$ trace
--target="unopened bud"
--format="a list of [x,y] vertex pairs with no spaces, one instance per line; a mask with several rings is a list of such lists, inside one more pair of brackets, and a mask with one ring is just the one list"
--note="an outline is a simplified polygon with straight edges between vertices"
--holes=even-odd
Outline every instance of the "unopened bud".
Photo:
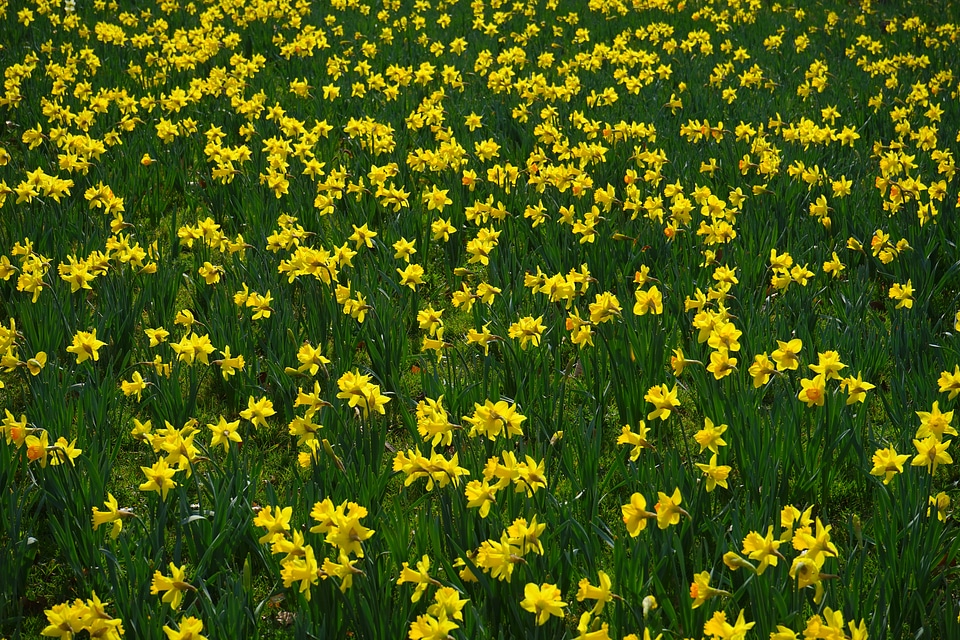
[[649,613],[651,611],[659,607],[656,599],[653,595],[649,595],[644,597],[642,601],[643,614],[645,618]]

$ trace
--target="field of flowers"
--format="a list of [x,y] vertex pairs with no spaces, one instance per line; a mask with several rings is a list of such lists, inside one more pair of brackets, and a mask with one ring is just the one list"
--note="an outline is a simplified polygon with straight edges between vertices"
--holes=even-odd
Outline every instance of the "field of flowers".
[[952,458],[960,380],[960,207],[955,150],[960,142],[960,9],[952,2],[697,0],[143,0],[0,0],[0,562],[0,637],[186,639],[303,638],[867,639],[960,637],[960,533],[954,511],[960,473]]

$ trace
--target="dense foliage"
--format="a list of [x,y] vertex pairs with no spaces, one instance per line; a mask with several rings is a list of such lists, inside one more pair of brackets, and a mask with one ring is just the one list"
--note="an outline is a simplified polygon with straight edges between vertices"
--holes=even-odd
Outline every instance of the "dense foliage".
[[0,414],[0,635],[177,639],[270,637],[445,638],[948,638],[960,633],[953,413],[960,393],[960,219],[954,149],[959,141],[958,12],[954,3],[571,0],[338,0],[81,1],[0,0]]

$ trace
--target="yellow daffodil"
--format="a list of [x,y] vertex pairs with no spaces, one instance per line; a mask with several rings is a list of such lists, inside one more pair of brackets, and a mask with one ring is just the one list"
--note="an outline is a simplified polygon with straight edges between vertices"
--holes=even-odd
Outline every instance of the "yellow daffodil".
[[169,604],[172,610],[178,609],[182,601],[184,592],[188,590],[195,591],[196,589],[185,580],[186,576],[186,566],[177,567],[172,561],[169,565],[170,572],[170,576],[165,576],[159,571],[155,571],[153,577],[150,592],[155,595],[165,592],[162,598],[162,602]]
[[106,343],[97,339],[97,332],[94,328],[91,332],[79,331],[73,336],[73,344],[67,348],[67,351],[76,355],[78,365],[91,358],[94,362],[99,360],[99,349],[106,345]]
[[563,610],[568,604],[561,600],[561,592],[555,585],[547,583],[539,585],[529,582],[524,589],[524,598],[520,604],[523,609],[535,614],[538,625],[544,625],[551,616],[563,617]]

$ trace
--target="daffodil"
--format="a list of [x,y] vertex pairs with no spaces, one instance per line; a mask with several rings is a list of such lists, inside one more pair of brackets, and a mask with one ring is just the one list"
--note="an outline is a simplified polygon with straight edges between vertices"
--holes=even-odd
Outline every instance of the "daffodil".
[[415,243],[413,241],[409,241],[404,238],[402,238],[392,245],[396,252],[395,253],[394,258],[399,259],[403,259],[404,261],[409,263],[411,254],[416,253]]
[[732,468],[726,465],[717,465],[717,454],[713,454],[708,464],[697,463],[696,466],[702,471],[706,478],[706,489],[708,493],[712,492],[716,486],[720,486],[724,488],[728,488],[727,479]]
[[736,370],[737,358],[730,357],[730,355],[726,348],[719,349],[721,350],[711,352],[710,357],[710,362],[706,367],[707,371],[711,373],[717,381],[730,375]]
[[546,523],[538,523],[536,514],[529,522],[524,518],[518,518],[513,521],[506,531],[510,544],[515,545],[518,549],[519,555],[523,556],[531,552],[542,556],[544,552],[543,544],[540,539],[546,528]]
[[520,604],[523,609],[535,614],[538,625],[544,625],[551,616],[563,617],[563,610],[568,604],[561,600],[562,595],[559,589],[553,584],[546,583],[539,585],[529,582],[524,589],[524,598]]
[[416,286],[423,283],[424,270],[422,266],[417,264],[408,264],[403,270],[399,269],[395,269],[401,278],[400,282],[401,286],[407,286],[416,291]]
[[691,583],[689,592],[690,596],[693,600],[692,607],[695,609],[699,607],[707,600],[720,595],[727,596],[731,595],[729,592],[711,587],[710,584],[710,576],[709,572],[704,571],[694,575],[694,581]]
[[646,511],[646,500],[642,494],[635,493],[631,496],[630,503],[623,505],[621,509],[623,520],[631,537],[637,537],[641,531],[645,529],[647,525],[647,519],[652,518],[656,518],[658,514]]
[[640,289],[635,290],[635,304],[632,311],[636,315],[644,315],[651,312],[655,315],[659,315],[663,313],[663,299],[660,290],[654,285],[645,291]]
[[802,342],[798,337],[787,342],[778,341],[778,349],[773,352],[772,357],[776,363],[778,371],[791,370],[796,370],[799,366],[798,354],[802,348]]
[[776,373],[773,362],[772,363],[766,353],[755,355],[753,364],[749,367],[748,372],[751,376],[753,380],[753,384],[754,388],[758,388],[768,383],[771,376]]
[[832,524],[824,526],[818,516],[815,521],[815,529],[811,530],[807,527],[803,527],[794,533],[793,540],[794,549],[805,551],[805,557],[822,567],[824,556],[838,557],[837,547],[831,540]]
[[702,364],[702,361],[687,359],[684,355],[682,350],[678,348],[673,350],[673,355],[671,356],[670,363],[675,376],[679,378],[683,373],[687,366],[694,364]]
[[874,465],[870,472],[871,475],[879,476],[883,476],[883,483],[888,484],[896,474],[903,472],[903,465],[910,457],[906,454],[899,455],[891,444],[885,449],[877,449],[872,458]]
[[620,304],[615,295],[609,292],[605,292],[596,295],[595,302],[590,304],[589,308],[590,312],[590,321],[595,324],[600,324],[611,321],[620,316],[622,310]]
[[448,242],[451,234],[456,233],[456,228],[451,224],[450,219],[438,219],[431,224],[432,238],[435,241],[439,241]]
[[948,393],[948,399],[953,400],[960,392],[960,365],[955,365],[954,372],[942,371],[938,381],[938,385],[940,393]]
[[365,224],[360,227],[353,225],[354,233],[348,238],[353,241],[358,249],[362,246],[366,246],[368,248],[373,248],[373,240],[378,234],[368,228],[367,224]]
[[679,524],[681,515],[689,517],[688,513],[680,507],[682,500],[679,488],[676,488],[671,496],[663,492],[658,492],[659,499],[655,506],[658,527],[661,529],[666,529],[670,526]]
[[261,544],[271,544],[280,538],[284,537],[286,533],[290,531],[290,522],[293,512],[292,507],[275,507],[268,505],[265,507],[261,508],[254,519],[253,525],[267,529],[266,533],[257,540]]
[[931,474],[935,473],[937,466],[941,464],[950,464],[954,461],[947,451],[952,441],[941,441],[932,434],[922,439],[914,439],[913,443],[917,451],[917,455],[912,459],[911,466],[921,466],[926,467]]
[[428,613],[428,614],[418,616],[415,621],[411,623],[408,633],[409,640],[439,640],[445,638],[451,637],[450,632],[460,627],[457,623],[451,620],[444,615],[436,617]]
[[113,493],[107,493],[107,499],[104,505],[107,511],[102,511],[96,507],[92,507],[93,521],[93,530],[96,531],[101,525],[106,524],[113,523],[110,532],[110,537],[116,539],[123,527],[123,519],[133,517],[133,512],[128,509],[121,509],[117,499],[113,497]]
[[808,407],[824,405],[826,393],[824,374],[819,374],[812,379],[803,378],[801,381],[802,390],[798,393],[798,398],[805,403]]
[[771,524],[764,537],[759,532],[752,531],[744,538],[742,546],[742,552],[748,555],[749,558],[760,562],[755,570],[758,575],[762,575],[768,566],[777,566],[779,560],[784,558],[778,550],[781,544],[781,541],[773,537],[773,528]]
[[468,508],[478,508],[480,517],[485,519],[489,514],[491,506],[496,502],[496,487],[490,485],[486,479],[482,481],[478,480],[473,480],[466,485],[465,491]]
[[841,389],[846,389],[848,396],[846,404],[849,405],[859,402],[865,402],[866,392],[875,388],[875,385],[862,380],[862,374],[858,373],[856,378],[849,376],[841,381]]
[[192,616],[181,619],[177,631],[164,624],[163,630],[168,640],[206,640],[206,636],[202,635],[203,629],[203,621]]
[[242,439],[237,430],[240,424],[239,420],[231,422],[227,422],[225,418],[221,415],[217,424],[206,424],[212,433],[211,442],[211,447],[223,446],[224,451],[229,451],[230,441],[238,444],[242,443]]
[[43,351],[39,351],[34,357],[27,360],[25,364],[28,370],[32,376],[36,376],[40,374],[47,362],[47,354]]
[[240,417],[251,422],[256,427],[267,427],[267,418],[271,417],[276,414],[271,400],[265,397],[255,400],[253,396],[248,397],[248,408],[240,412]]
[[244,369],[245,365],[245,361],[242,353],[235,356],[232,355],[228,344],[221,350],[222,358],[214,361],[212,363],[220,366],[222,375],[224,380],[228,379],[238,371]]
[[827,576],[821,573],[822,561],[822,556],[817,559],[812,558],[805,554],[800,554],[794,558],[789,573],[790,577],[798,581],[798,588],[802,589],[811,586],[815,587],[814,603],[818,604],[822,601],[824,594],[824,590],[822,579]]
[[904,308],[911,309],[914,303],[912,281],[908,280],[906,284],[895,283],[889,288],[888,297],[897,301],[896,309]]
[[633,432],[630,425],[626,425],[622,427],[621,434],[618,438],[617,445],[624,445],[633,447],[629,455],[631,461],[635,462],[638,460],[643,448],[653,449],[653,445],[648,440],[648,429],[645,422],[641,420],[638,424],[638,432]]
[[165,592],[162,598],[162,602],[169,604],[172,610],[178,609],[182,601],[184,592],[188,590],[195,591],[196,589],[186,581],[186,566],[177,567],[172,561],[169,565],[170,572],[170,576],[165,576],[159,571],[155,571],[151,585],[150,593],[156,595],[162,592]]
[[73,466],[76,460],[83,451],[76,447],[76,438],[68,442],[65,437],[61,436],[57,440],[49,449],[49,458],[51,466],[56,466],[65,463]]
[[161,495],[161,499],[165,501],[169,490],[177,486],[176,482],[172,480],[177,470],[169,467],[165,459],[161,459],[151,467],[140,467],[147,480],[139,486],[140,491],[156,491]]
[[921,439],[930,436],[935,437],[938,443],[942,440],[944,435],[950,435],[954,436],[959,435],[957,431],[951,424],[954,413],[954,411],[940,412],[938,401],[934,401],[931,411],[919,411],[915,412],[922,422],[916,433],[916,437]]
[[814,365],[808,365],[809,368],[817,374],[824,375],[826,379],[840,379],[839,371],[847,366],[840,361],[839,354],[835,351],[827,351],[823,353],[818,353],[818,364]]
[[463,621],[463,609],[469,600],[460,598],[460,593],[457,589],[450,587],[441,587],[436,592],[434,598],[434,604],[427,608],[428,614],[439,617],[443,617]]
[[162,327],[157,328],[149,328],[144,331],[150,341],[149,347],[156,347],[160,344],[166,341],[170,333]]
[[719,453],[719,447],[728,445],[722,438],[728,427],[726,424],[715,425],[710,418],[704,418],[704,427],[695,434],[694,438],[700,446],[700,454],[706,449],[708,449],[715,454]]
[[143,378],[139,371],[135,371],[130,381],[121,381],[121,390],[125,396],[136,395],[137,401],[141,401],[142,392],[144,391],[148,383]]
[[106,345],[106,343],[97,339],[97,332],[95,328],[91,332],[79,331],[73,336],[73,344],[67,348],[67,351],[76,355],[78,364],[90,359],[97,362],[99,359],[99,349]]
[[509,337],[520,340],[521,349],[526,349],[527,343],[532,343],[534,347],[539,347],[541,336],[545,328],[543,324],[543,316],[536,318],[528,316],[520,319],[509,327]]
[[647,420],[652,420],[658,418],[665,421],[669,418],[671,414],[680,404],[677,398],[677,389],[676,384],[672,390],[668,388],[666,384],[662,384],[649,388],[643,399],[654,405],[654,410],[647,415]]
[[704,634],[708,636],[713,640],[743,640],[748,632],[755,624],[755,622],[746,622],[744,616],[743,610],[739,610],[737,619],[733,625],[727,622],[726,615],[723,611],[714,612],[713,616],[704,624]]
[[598,585],[594,586],[587,578],[582,578],[578,584],[577,601],[582,602],[585,600],[595,600],[596,602],[591,611],[591,615],[597,615],[601,613],[605,605],[613,600],[615,596],[612,592],[612,581],[608,574],[603,571],[598,571]]
[[430,559],[426,554],[416,564],[416,569],[410,568],[407,562],[403,562],[400,576],[395,584],[414,583],[416,587],[411,597],[411,601],[415,603],[419,601],[428,587],[432,585],[441,586],[439,582],[434,579],[429,575],[430,563]]
[[[945,522],[950,513],[951,499],[949,495],[941,491],[935,496],[929,496],[929,505],[935,508],[937,513],[937,517],[940,522]],[[927,511],[927,516],[930,517],[930,507]]]

